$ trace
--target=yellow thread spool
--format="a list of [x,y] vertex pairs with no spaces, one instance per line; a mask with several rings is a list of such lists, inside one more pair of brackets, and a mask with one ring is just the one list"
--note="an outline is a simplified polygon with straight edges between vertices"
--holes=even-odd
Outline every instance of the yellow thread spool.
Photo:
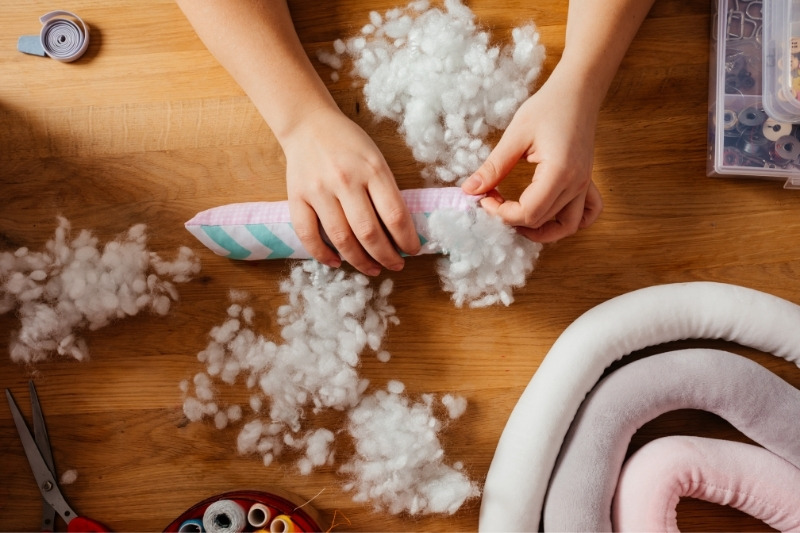
[[295,533],[296,529],[294,523],[289,516],[285,515],[278,515],[271,522],[269,527],[270,533]]

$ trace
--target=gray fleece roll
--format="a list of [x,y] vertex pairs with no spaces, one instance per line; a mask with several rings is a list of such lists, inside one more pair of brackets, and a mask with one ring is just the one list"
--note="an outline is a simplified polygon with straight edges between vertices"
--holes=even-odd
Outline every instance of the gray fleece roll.
[[690,349],[654,355],[624,366],[603,379],[585,399],[568,432],[552,474],[544,506],[544,531],[612,531],[611,512],[614,494],[631,437],[641,426],[666,412],[681,409],[698,409],[713,413],[725,419],[745,435],[795,466],[800,468],[800,424],[795,423],[800,412],[800,392],[766,368],[744,357],[720,350]]

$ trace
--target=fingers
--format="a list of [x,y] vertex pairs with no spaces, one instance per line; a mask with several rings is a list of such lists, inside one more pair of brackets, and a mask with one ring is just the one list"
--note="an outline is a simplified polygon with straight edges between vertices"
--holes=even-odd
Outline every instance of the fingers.
[[515,223],[505,218],[507,212],[514,216],[524,216],[525,206],[520,202],[503,200],[498,194],[491,194],[481,202],[482,207],[489,213],[498,215],[507,223],[515,226],[518,232],[527,238],[535,242],[546,243],[554,242],[573,234],[592,225],[598,219],[603,207],[602,198],[594,183],[590,182],[585,190],[566,203],[564,207],[549,219],[535,226]]
[[468,194],[484,194],[495,188],[516,165],[528,147],[518,143],[520,137],[509,134],[510,127],[503,135],[482,165],[462,184],[462,190]]
[[[387,235],[376,213],[369,195],[364,190],[359,193],[348,195],[339,199],[346,218],[346,226],[336,228],[338,233],[332,234],[325,228],[332,243],[347,261],[363,272],[375,276],[379,271],[379,266],[375,262],[391,270],[397,271],[403,268],[404,262]],[[361,265],[365,258],[369,259],[369,263],[376,266],[378,271],[371,267],[369,272],[362,270]],[[410,223],[410,214],[407,221]]]
[[586,197],[583,213],[579,226],[579,229],[584,229],[592,225],[598,218],[604,207],[602,197],[599,191],[596,187],[593,182],[590,182]]
[[376,184],[370,184],[369,191],[372,202],[380,220],[388,232],[396,247],[409,255],[416,255],[422,246],[410,213],[392,177],[392,182],[381,181]]
[[577,197],[567,204],[563,210],[557,214],[555,218],[546,222],[537,228],[518,227],[517,231],[534,242],[547,243],[555,242],[565,237],[572,235],[578,231],[583,212],[585,194]]
[[303,246],[309,253],[313,257],[319,262],[334,268],[338,268],[341,264],[341,260],[336,252],[329,247],[323,240],[320,231],[320,225],[317,214],[311,206],[304,201],[289,199],[289,207],[293,228]]
[[[317,198],[314,207],[303,201],[290,202],[290,210],[296,234],[307,251],[318,261],[332,267],[340,267],[342,258],[363,273],[372,276],[379,274],[382,266],[395,271],[401,270],[405,262],[396,249],[392,239],[406,253],[413,255],[419,251],[420,243],[410,215],[396,187],[393,194],[386,190],[386,196],[376,195],[379,199],[374,207],[366,192],[351,194],[338,199],[332,197],[326,200]],[[325,242],[326,237],[330,245]]]

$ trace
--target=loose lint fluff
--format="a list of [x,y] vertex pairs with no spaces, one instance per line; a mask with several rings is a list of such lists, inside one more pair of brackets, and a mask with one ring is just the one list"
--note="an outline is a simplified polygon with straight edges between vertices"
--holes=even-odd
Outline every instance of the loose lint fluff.
[[79,334],[82,329],[96,330],[107,325],[113,320],[135,315],[144,309],[160,315],[166,315],[178,294],[174,284],[187,281],[200,270],[199,261],[188,247],[180,247],[174,261],[166,261],[146,248],[145,224],[134,225],[124,234],[100,248],[98,239],[87,229],[70,241],[70,223],[60,216],[54,238],[47,242],[43,252],[33,252],[24,247],[12,252],[0,252],[0,314],[14,310],[21,321],[20,330],[12,332],[10,345],[11,359],[16,362],[32,363],[43,360],[52,354],[83,360],[89,357],[86,342]]
[[394,381],[389,383],[386,391],[380,390],[362,400],[348,415],[348,430],[355,442],[356,453],[348,462],[340,467],[340,471],[352,479],[344,488],[355,492],[354,501],[371,502],[378,510],[385,510],[392,514],[407,513],[412,515],[435,513],[453,514],[469,498],[477,497],[480,493],[479,487],[458,468],[447,465],[444,460],[444,452],[438,437],[443,424],[433,415],[433,395],[424,395],[421,401],[412,403],[404,396],[402,383]]
[[459,0],[444,0],[444,10],[431,7],[428,1],[414,1],[404,8],[394,8],[382,14],[374,10],[358,35],[334,42],[334,51],[318,51],[318,59],[332,68],[337,80],[345,56],[352,59],[354,76],[365,80],[363,89],[368,109],[379,119],[387,118],[396,122],[416,160],[426,165],[422,175],[433,182],[458,183],[473,173],[491,152],[485,140],[491,131],[505,129],[518,108],[529,96],[543,64],[545,52],[533,23],[512,29],[513,43],[500,47],[491,45],[489,33],[478,26],[472,11]]

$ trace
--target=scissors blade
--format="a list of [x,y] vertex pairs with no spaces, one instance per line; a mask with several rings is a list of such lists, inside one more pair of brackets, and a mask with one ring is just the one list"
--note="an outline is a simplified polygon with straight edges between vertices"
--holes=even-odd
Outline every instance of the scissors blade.
[[[47,431],[37,392],[33,381],[29,381],[29,391],[31,403],[34,435],[35,441],[42,456],[51,473],[55,472],[54,462],[50,445]],[[55,523],[55,509],[45,500],[43,500],[41,526],[42,531],[48,531],[53,530]]]
[[47,465],[34,439],[29,430],[10,390],[6,388],[6,394],[11,412],[28,461],[42,496],[68,524],[76,516],[75,512],[69,506],[61,493],[52,472]]

